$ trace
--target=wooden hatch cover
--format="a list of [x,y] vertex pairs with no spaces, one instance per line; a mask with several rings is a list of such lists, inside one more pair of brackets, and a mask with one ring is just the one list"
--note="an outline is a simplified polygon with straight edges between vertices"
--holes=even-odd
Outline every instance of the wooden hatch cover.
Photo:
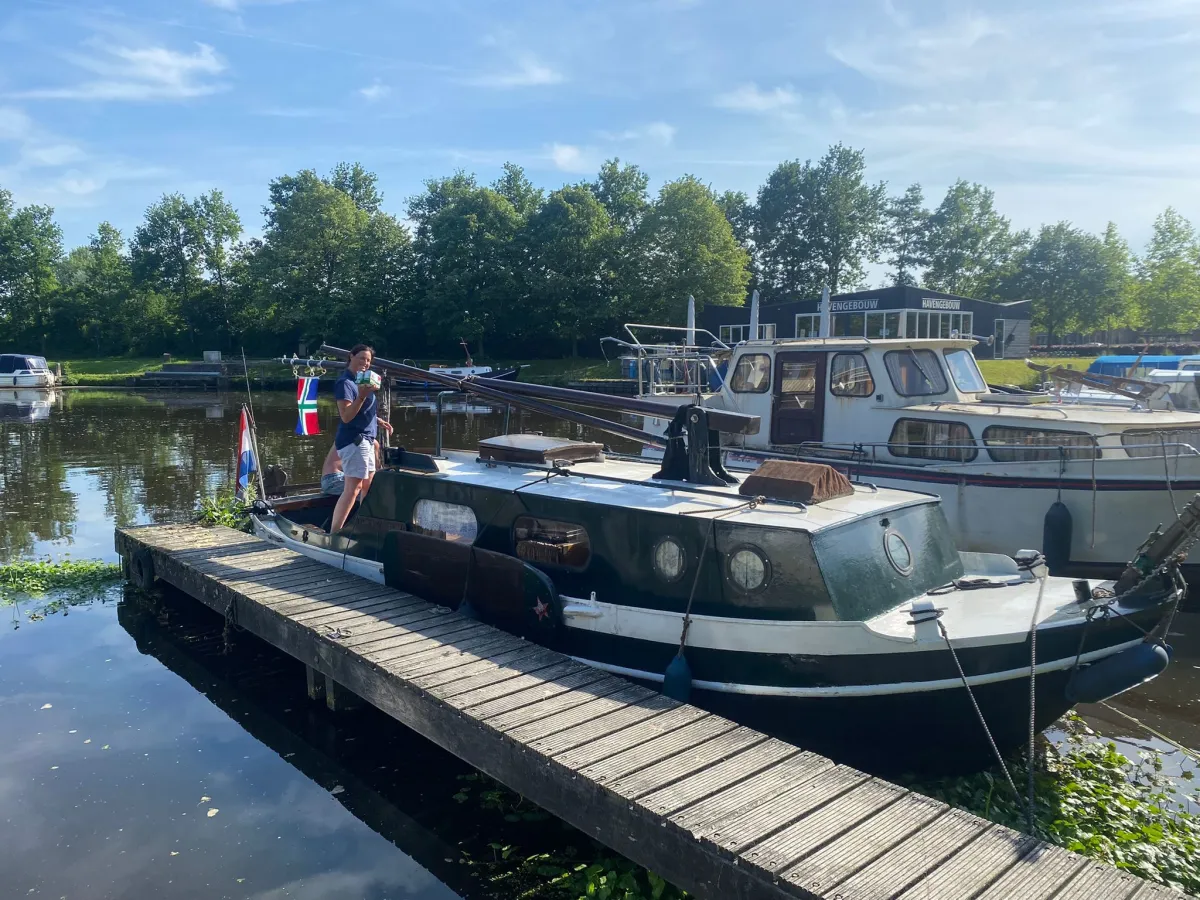
[[574,462],[603,460],[603,446],[598,443],[585,442],[534,434],[510,434],[488,438],[479,442],[479,454],[481,459],[505,462],[551,464],[556,460]]
[[746,496],[763,496],[773,499],[806,503],[816,503],[853,494],[853,489],[848,479],[840,472],[828,465],[786,460],[769,460],[764,462],[751,474],[747,476],[739,488],[739,493]]

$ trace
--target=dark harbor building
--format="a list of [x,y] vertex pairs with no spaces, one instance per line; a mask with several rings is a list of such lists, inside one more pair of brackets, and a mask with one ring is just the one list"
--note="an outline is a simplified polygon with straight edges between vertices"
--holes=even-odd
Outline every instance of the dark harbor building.
[[[1029,355],[1031,303],[1027,300],[1008,303],[994,303],[909,286],[896,286],[831,296],[831,336],[879,338],[946,338],[971,335],[980,341],[974,353],[980,359],[1021,359]],[[815,337],[819,332],[819,298],[760,305],[758,338],[767,339]],[[750,307],[707,306],[701,313],[701,325],[730,345],[750,338]]]

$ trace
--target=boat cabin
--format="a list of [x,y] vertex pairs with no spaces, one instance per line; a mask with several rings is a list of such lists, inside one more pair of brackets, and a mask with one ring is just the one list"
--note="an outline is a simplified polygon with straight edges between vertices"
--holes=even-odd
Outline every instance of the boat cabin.
[[1072,407],[1048,401],[1048,395],[1001,394],[990,391],[971,352],[975,342],[966,338],[910,339],[817,338],[804,340],[747,341],[734,348],[725,381],[703,399],[705,404],[761,417],[762,426],[757,435],[739,436],[731,445],[756,450],[776,450],[867,458],[910,465],[982,462],[1006,463],[1052,460],[1065,452],[1069,459],[1086,459],[1161,454],[1159,433],[1167,429],[1170,444],[1200,447],[1200,423],[1193,414],[1158,410]]

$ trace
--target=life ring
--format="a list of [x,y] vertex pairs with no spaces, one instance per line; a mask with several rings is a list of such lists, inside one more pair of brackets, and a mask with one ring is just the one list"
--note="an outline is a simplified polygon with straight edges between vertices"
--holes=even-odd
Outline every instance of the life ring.
[[154,567],[152,555],[148,549],[143,548],[134,552],[129,561],[129,576],[134,585],[143,590],[148,591],[153,588],[155,577]]

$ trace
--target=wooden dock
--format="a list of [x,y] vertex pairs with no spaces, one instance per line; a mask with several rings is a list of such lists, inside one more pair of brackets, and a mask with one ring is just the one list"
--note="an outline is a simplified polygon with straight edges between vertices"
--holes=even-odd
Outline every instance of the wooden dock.
[[331,706],[360,697],[538,805],[699,898],[839,898],[1082,900],[1148,900],[1182,895],[1015,832],[656,693],[405,593],[326,567],[261,539],[225,528],[169,525],[117,529],[115,547],[125,561],[149,558],[155,575],[309,666],[311,694],[327,693]]

